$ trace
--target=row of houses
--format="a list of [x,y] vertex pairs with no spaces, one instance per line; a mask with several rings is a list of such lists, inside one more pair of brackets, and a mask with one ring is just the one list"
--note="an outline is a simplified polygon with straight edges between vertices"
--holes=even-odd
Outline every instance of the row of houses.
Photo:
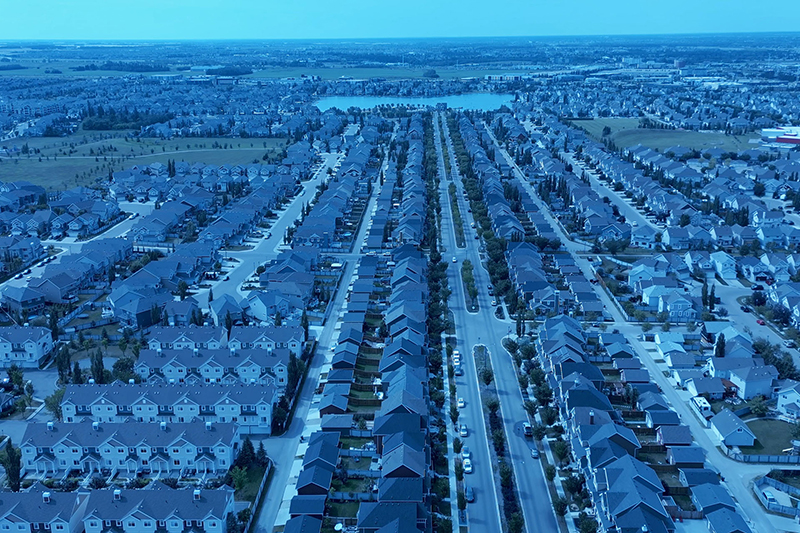
[[[706,521],[711,531],[751,531],[740,517],[736,504],[726,490],[720,486],[720,475],[706,465],[704,450],[694,443],[688,426],[683,425],[622,335],[602,332],[593,341],[606,356],[603,368],[593,365],[585,356],[590,339],[576,320],[563,316],[546,320],[540,328],[536,345],[540,360],[549,373],[558,405],[567,424],[566,438],[571,441],[573,459],[583,473],[602,531],[641,530],[644,526],[650,531],[676,531],[676,522],[684,517],[684,512],[674,499],[672,494],[688,494],[696,510]],[[655,468],[638,458],[640,453],[664,452],[667,464],[658,466],[658,472],[670,471],[675,482],[664,484]],[[626,390],[636,390],[635,403],[629,406],[622,399]],[[606,379],[615,374],[619,379]]]

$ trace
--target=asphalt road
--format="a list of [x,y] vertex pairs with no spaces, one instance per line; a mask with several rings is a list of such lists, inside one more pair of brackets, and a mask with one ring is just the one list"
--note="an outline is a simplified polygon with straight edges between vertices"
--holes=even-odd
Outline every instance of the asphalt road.
[[[485,434],[482,409],[480,403],[470,407],[479,398],[478,383],[478,364],[471,357],[473,346],[484,345],[489,351],[496,386],[501,405],[500,414],[505,430],[509,456],[514,472],[527,532],[552,532],[558,530],[541,463],[529,457],[532,444],[521,435],[521,424],[528,420],[512,359],[502,346],[502,339],[511,332],[514,325],[510,320],[498,320],[494,315],[495,308],[490,303],[495,298],[488,295],[490,278],[482,263],[479,241],[474,239],[475,230],[470,228],[471,217],[460,180],[455,180],[459,207],[466,225],[466,249],[456,249],[451,217],[442,217],[442,234],[447,251],[442,253],[448,261],[455,255],[457,262],[448,269],[452,293],[449,304],[455,318],[458,347],[466,356],[465,376],[455,378],[460,395],[468,402],[463,416],[471,430],[475,428],[478,433],[465,439],[476,456],[474,474],[466,475],[467,483],[480,487],[476,495],[476,502],[468,506],[470,525],[481,531],[488,531],[500,526],[493,523],[498,514],[495,493],[489,501],[479,505],[479,498],[487,499],[487,481],[478,477],[486,470],[492,478],[495,474],[488,460],[490,442]],[[467,311],[460,274],[461,263],[468,258],[473,264],[475,280],[479,291],[479,310],[476,314]],[[443,212],[449,213],[448,182],[442,181]],[[449,132],[446,137],[450,155],[454,154]]]
[[[671,406],[679,415],[683,423],[689,426],[695,441],[706,451],[706,461],[724,475],[726,480],[723,484],[739,504],[752,529],[757,533],[765,533],[778,530],[797,531],[790,521],[776,516],[767,516],[750,487],[754,478],[767,473],[771,467],[763,465],[754,465],[736,462],[723,455],[716,446],[712,433],[701,424],[688,405],[689,395],[683,391],[678,391],[662,372],[667,369],[666,364],[657,364],[645,345],[637,339],[642,330],[638,325],[626,322],[621,313],[606,291],[595,285],[594,290],[614,319],[614,327],[624,334],[649,372],[654,382],[658,384]],[[582,245],[570,241],[528,182],[520,170],[504,150],[498,150],[507,160],[546,218],[555,229],[562,242],[575,259],[587,279],[593,275],[593,269],[585,257],[577,254],[583,249]],[[718,287],[718,293],[724,303],[728,298]]]

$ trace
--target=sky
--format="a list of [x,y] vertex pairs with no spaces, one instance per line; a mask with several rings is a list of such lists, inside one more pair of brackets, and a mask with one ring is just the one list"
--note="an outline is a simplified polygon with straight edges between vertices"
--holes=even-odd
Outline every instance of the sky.
[[60,40],[153,40],[234,39],[325,39],[598,35],[701,33],[778,32],[800,31],[800,2],[783,2],[763,10],[750,0],[539,0],[301,0],[0,0],[0,40],[54,39]]

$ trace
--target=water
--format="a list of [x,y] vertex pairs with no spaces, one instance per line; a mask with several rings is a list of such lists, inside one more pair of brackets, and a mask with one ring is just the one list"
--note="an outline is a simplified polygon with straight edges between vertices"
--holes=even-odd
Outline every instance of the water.
[[448,107],[472,110],[489,111],[498,109],[504,105],[510,105],[514,99],[514,95],[510,94],[476,93],[434,97],[370,96],[359,96],[345,97],[339,96],[322,98],[314,103],[323,112],[334,107],[344,111],[351,107],[356,107],[362,109],[369,109],[381,105],[401,105],[424,106],[434,106],[439,103],[446,103]]

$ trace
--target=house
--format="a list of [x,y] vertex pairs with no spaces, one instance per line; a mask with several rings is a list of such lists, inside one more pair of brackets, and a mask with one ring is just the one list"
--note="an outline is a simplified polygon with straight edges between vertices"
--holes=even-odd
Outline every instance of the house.
[[660,444],[666,446],[688,446],[692,444],[692,435],[689,427],[685,425],[678,425],[676,426],[660,426],[656,431],[656,441]]
[[48,474],[64,474],[72,470],[90,473],[103,469],[114,470],[132,475],[150,473],[175,477],[191,472],[203,474],[228,471],[237,455],[240,439],[238,426],[234,422],[212,424],[199,421],[159,425],[147,422],[103,423],[85,421],[80,423],[29,423],[20,444],[23,473]]
[[716,274],[725,280],[732,279],[736,279],[736,260],[726,252],[718,251],[710,254],[710,258],[714,266]]
[[776,396],[777,400],[776,408],[781,417],[793,423],[800,418],[800,383],[796,382],[791,382],[790,384],[779,390]]
[[657,243],[656,236],[658,232],[648,225],[643,225],[631,231],[631,242],[630,246],[633,247],[647,249],[654,249]]
[[24,533],[35,531],[47,531],[65,533],[82,533],[84,527],[81,520],[86,511],[86,498],[75,492],[50,491],[40,483],[35,483],[28,491],[18,492],[0,491],[0,526],[3,530]]
[[3,289],[2,302],[4,307],[12,311],[20,313],[27,313],[28,316],[36,316],[45,306],[45,296],[37,290],[24,286],[18,286],[8,285]]
[[705,513],[706,522],[710,533],[752,533],[751,529],[747,524],[744,518],[734,510],[724,507],[711,512]]
[[691,498],[697,510],[705,514],[711,513],[720,509],[726,508],[732,511],[736,511],[736,506],[727,489],[718,484],[703,484],[692,488],[692,493]]
[[86,502],[86,511],[82,520],[85,533],[102,533],[113,529],[125,533],[140,533],[144,531],[155,531],[158,523],[166,532],[187,533],[194,531],[208,533],[226,533],[228,516],[235,512],[234,501],[234,489],[224,485],[217,489],[202,489],[184,490],[170,489],[161,484],[154,489],[104,489],[91,491]]
[[53,349],[53,342],[50,330],[43,327],[33,327],[25,325],[25,327],[17,326],[8,326],[0,327],[0,368],[7,368],[15,364],[22,368],[38,369]]
[[753,446],[756,436],[750,429],[738,416],[728,409],[724,409],[710,419],[711,427],[717,437],[727,446]]
[[737,395],[742,399],[747,401],[758,396],[762,396],[767,399],[771,398],[774,392],[773,385],[778,377],[778,370],[772,365],[761,365],[742,368],[738,368],[731,371],[730,380],[737,388]]

